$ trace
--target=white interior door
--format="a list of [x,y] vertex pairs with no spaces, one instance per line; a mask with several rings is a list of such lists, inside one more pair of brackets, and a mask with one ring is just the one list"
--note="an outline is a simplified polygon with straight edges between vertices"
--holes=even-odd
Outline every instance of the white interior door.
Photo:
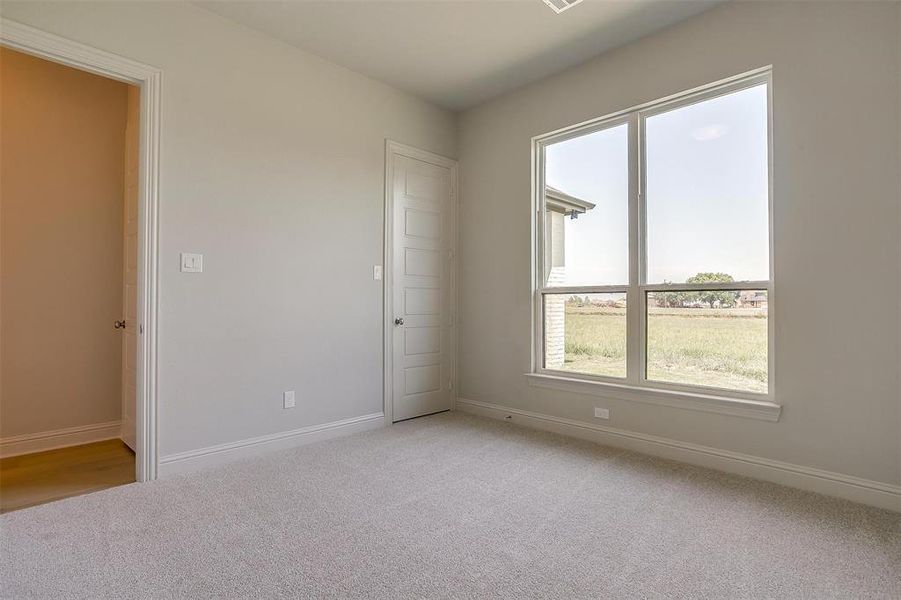
[[452,161],[438,157],[431,161],[424,152],[421,160],[390,149],[389,160],[393,160],[393,199],[391,203],[393,215],[391,295],[394,315],[389,314],[393,349],[392,354],[393,422],[451,409],[453,405],[454,357],[453,287],[454,283],[454,192],[456,168]]
[[122,404],[121,415],[122,429],[121,438],[132,450],[136,450],[136,401],[138,324],[137,311],[138,228],[139,169],[140,101],[140,89],[130,85],[128,92],[128,103],[125,142],[125,206],[124,214],[123,307],[125,326],[122,330]]

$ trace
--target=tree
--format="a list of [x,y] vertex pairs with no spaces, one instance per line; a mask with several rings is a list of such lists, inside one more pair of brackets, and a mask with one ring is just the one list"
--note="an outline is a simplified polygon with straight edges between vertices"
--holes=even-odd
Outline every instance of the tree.
[[[694,297],[712,308],[717,307],[730,308],[736,305],[739,292],[730,290],[710,290],[708,291],[694,292]],[[703,272],[688,278],[685,282],[690,284],[734,282],[733,276],[724,273]]]
[[[681,308],[689,298],[690,292],[680,291],[663,291],[653,294],[658,305],[658,306],[666,308]],[[672,282],[664,281],[665,285]]]

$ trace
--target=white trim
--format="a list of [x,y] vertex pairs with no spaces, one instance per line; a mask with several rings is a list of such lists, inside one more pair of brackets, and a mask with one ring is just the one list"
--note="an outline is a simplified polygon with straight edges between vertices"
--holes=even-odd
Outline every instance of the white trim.
[[361,416],[238,441],[219,445],[206,447],[161,457],[160,462],[159,475],[163,477],[218,465],[268,452],[287,449],[325,440],[379,428],[385,424],[385,415],[380,412]]
[[[571,378],[577,383],[605,384],[622,390],[627,383],[634,395],[647,393],[660,397],[665,391],[682,398],[704,397],[705,402],[679,402],[683,409],[720,403],[722,414],[735,414],[734,405],[747,402],[752,413],[762,404],[778,419],[775,379],[774,264],[774,232],[772,102],[772,66],[767,66],[532,138],[532,214],[531,367],[529,375],[545,375],[561,381]],[[646,283],[646,157],[645,122],[648,117],[760,85],[767,85],[768,196],[768,228],[769,280],[702,284]],[[618,285],[549,287],[545,279],[545,253],[543,248],[545,231],[545,152],[549,145],[624,125],[629,127],[628,148],[629,282]],[[711,290],[767,290],[769,302],[767,317],[767,389],[766,393],[651,380],[647,374],[647,293],[659,291]],[[618,378],[548,369],[544,367],[544,295],[575,293],[627,293],[626,329],[627,335],[626,377]]]
[[451,218],[453,229],[450,252],[452,257],[450,288],[449,293],[453,303],[450,309],[451,361],[452,379],[451,410],[455,410],[456,392],[459,387],[458,375],[459,331],[458,311],[460,262],[457,254],[459,230],[458,224],[459,182],[459,164],[456,160],[387,139],[385,143],[384,219],[383,294],[383,409],[387,424],[393,423],[393,368],[394,308],[393,304],[394,206],[393,188],[394,172],[394,156],[400,155],[450,169],[451,184]]
[[0,45],[68,66],[141,87],[141,104],[139,224],[138,307],[139,322],[138,369],[136,403],[136,481],[154,480],[157,476],[158,456],[158,394],[157,390],[158,346],[158,255],[159,161],[162,73],[159,69],[6,19],[0,19]]
[[450,169],[456,169],[459,162],[454,159],[397,142],[390,139],[386,139],[386,153],[391,154],[397,154],[425,162]]
[[55,430],[8,437],[0,439],[0,458],[4,458],[74,446],[101,441],[120,438],[121,434],[121,420],[103,423],[79,426]]
[[877,507],[901,512],[901,486],[856,477],[824,470],[686,442],[650,435],[488,403],[458,398],[457,403],[458,410],[495,419],[510,421],[522,425],[668,459],[763,480],[791,487],[837,497]]
[[568,374],[560,375],[552,375],[544,373],[526,373],[529,386],[535,387],[596,396],[620,400],[743,417],[774,422],[778,421],[781,413],[781,405],[765,400],[739,399],[712,394],[698,393],[697,388],[690,392],[635,386],[625,383],[585,379]]

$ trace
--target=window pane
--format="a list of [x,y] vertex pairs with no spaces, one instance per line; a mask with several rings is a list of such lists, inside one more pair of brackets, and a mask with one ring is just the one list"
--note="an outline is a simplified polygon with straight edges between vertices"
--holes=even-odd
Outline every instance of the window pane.
[[761,393],[766,393],[768,388],[768,363],[767,290],[744,290],[740,291],[662,292],[648,294],[647,325],[647,379],[656,381],[705,386]]
[[616,377],[626,377],[626,293],[605,293],[601,294],[549,294],[544,296],[545,329],[544,334],[545,349],[544,366],[549,369]]
[[700,273],[719,273],[729,275],[737,281],[764,281],[769,279],[767,100],[766,84],[754,87],[649,117],[646,121],[646,179],[647,283],[682,282]]
[[547,286],[601,285],[628,285],[628,124],[618,126],[549,145],[545,150],[546,207],[544,239],[545,261],[545,280]]

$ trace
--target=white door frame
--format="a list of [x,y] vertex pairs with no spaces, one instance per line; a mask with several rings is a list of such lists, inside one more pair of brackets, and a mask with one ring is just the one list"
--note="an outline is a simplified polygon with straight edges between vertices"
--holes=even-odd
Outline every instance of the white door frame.
[[459,323],[457,316],[458,299],[459,263],[457,259],[458,233],[459,165],[457,161],[443,156],[386,139],[385,148],[385,211],[384,215],[383,326],[384,353],[383,372],[384,389],[383,394],[383,408],[386,424],[393,424],[393,407],[394,389],[393,372],[394,334],[393,275],[394,237],[394,156],[404,156],[450,169],[451,175],[451,213],[450,217],[453,229],[451,240],[452,265],[449,285],[451,302],[450,311],[451,358],[453,387],[451,410],[455,410],[458,385],[457,378],[458,329]]
[[141,91],[141,126],[140,141],[138,243],[139,249],[138,272],[138,327],[136,417],[136,481],[156,480],[158,464],[157,328],[158,298],[158,196],[161,84],[162,74],[159,69],[7,19],[0,19],[0,45],[41,58],[140,87]]

